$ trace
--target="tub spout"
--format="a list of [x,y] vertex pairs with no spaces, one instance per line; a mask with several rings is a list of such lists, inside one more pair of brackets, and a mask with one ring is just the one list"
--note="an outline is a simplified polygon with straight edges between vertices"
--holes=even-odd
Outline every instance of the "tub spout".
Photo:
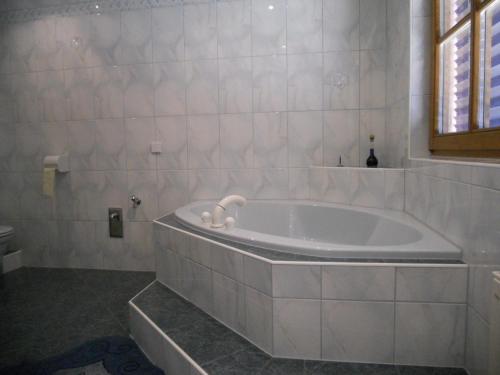
[[244,206],[247,202],[246,198],[239,195],[231,195],[224,198],[217,203],[214,209],[212,216],[212,220],[211,227],[216,228],[221,228],[225,226],[223,219],[222,221],[222,216],[227,207],[233,203],[239,206]]

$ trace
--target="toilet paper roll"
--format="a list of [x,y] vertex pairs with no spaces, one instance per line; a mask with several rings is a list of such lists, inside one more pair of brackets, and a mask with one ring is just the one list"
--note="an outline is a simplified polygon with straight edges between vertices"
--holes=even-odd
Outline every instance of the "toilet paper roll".
[[55,174],[56,168],[52,167],[45,167],[43,171],[43,193],[45,196],[52,197],[54,196],[54,192]]

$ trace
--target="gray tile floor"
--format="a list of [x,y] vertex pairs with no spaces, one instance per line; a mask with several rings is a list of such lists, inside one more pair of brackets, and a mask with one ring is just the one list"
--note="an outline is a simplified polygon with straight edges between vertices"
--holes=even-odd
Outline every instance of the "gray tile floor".
[[168,288],[157,282],[149,287],[134,299],[133,303],[169,337],[209,374],[214,375],[466,375],[465,371],[461,369],[365,364],[294,360],[272,358],[249,342],[244,339]]
[[154,280],[154,273],[59,269],[23,268],[0,276],[0,368],[18,364],[24,361],[34,361],[60,354],[89,340],[99,337],[117,335],[128,336],[128,310],[127,301]]
[[[62,353],[92,339],[105,336],[117,335],[128,336],[128,309],[127,302],[155,279],[152,273],[58,269],[23,268],[0,277],[0,369],[26,361],[35,361]],[[255,348],[247,345],[244,349],[214,361],[206,361],[206,368],[211,374],[228,375],[256,374],[283,375],[323,375],[327,374],[344,375],[465,375],[465,371],[458,369],[442,369],[411,367],[332,363],[291,360],[271,359]],[[194,325],[196,316],[203,321],[204,312],[188,305],[183,299],[175,305],[175,312],[164,324],[178,326],[189,320],[189,326]],[[159,302],[157,298],[146,299],[142,301],[153,306]],[[170,298],[167,304],[171,307],[174,298]],[[236,342],[243,341],[240,337],[235,337]],[[224,328],[214,320],[215,326]],[[199,356],[208,351],[200,350]],[[204,340],[198,339],[197,346]],[[150,297],[159,297],[153,293]]]

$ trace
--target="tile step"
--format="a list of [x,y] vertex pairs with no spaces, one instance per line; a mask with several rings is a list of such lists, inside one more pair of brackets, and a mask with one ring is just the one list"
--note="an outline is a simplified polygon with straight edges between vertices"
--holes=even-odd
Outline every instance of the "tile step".
[[156,281],[129,302],[131,334],[141,348],[154,364],[163,369],[166,375],[206,375],[251,374],[272,375],[316,375],[337,374],[342,375],[355,374],[390,375],[466,375],[465,369],[439,368],[348,363],[273,358],[233,331],[162,284]]

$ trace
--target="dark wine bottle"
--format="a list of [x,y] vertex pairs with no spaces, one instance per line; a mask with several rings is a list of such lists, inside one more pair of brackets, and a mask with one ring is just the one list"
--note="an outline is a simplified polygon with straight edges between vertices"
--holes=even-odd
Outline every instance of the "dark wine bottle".
[[374,135],[370,135],[370,154],[366,162],[367,167],[370,168],[377,168],[378,164],[378,160],[375,155],[374,150],[374,143],[375,137]]

